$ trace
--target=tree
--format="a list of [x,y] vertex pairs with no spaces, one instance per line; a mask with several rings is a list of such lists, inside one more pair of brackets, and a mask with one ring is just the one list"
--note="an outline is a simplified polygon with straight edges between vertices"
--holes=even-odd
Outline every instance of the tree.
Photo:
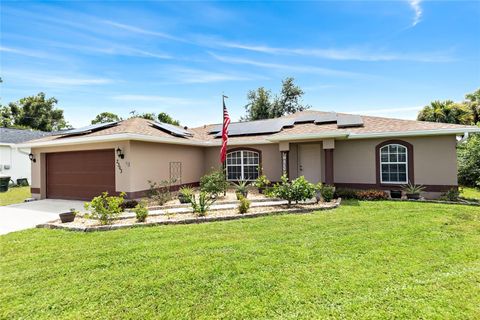
[[35,96],[31,96],[23,98],[16,102],[9,103],[9,105],[0,109],[1,117],[3,125],[18,127],[25,127],[37,130],[46,131],[54,131],[63,129],[68,127],[68,125],[64,118],[63,110],[55,108],[55,105],[59,102],[53,97],[46,99],[45,93],[41,92]]
[[95,119],[91,121],[91,124],[104,123],[120,121],[122,120],[119,116],[113,113],[109,112],[102,112],[95,117]]
[[178,120],[174,120],[171,116],[164,112],[162,112],[158,114],[158,117],[157,117],[160,122],[166,123],[178,126],[180,126],[180,122]]
[[288,77],[282,81],[282,88],[280,96],[275,98],[275,99],[271,113],[272,118],[280,117],[286,114],[291,114],[299,111],[303,111],[309,108],[309,106],[305,106],[300,103],[301,98],[305,92],[299,87],[294,84],[294,78]]
[[472,112],[473,118],[473,124],[478,124],[480,121],[480,88],[478,89],[472,93],[468,94],[466,94],[465,98],[467,99],[466,103],[470,108]]
[[294,78],[288,77],[282,81],[282,88],[280,94],[275,96],[272,102],[271,99],[271,92],[263,87],[261,87],[256,90],[249,91],[247,95],[249,102],[245,107],[247,114],[240,120],[254,120],[274,118],[304,110],[309,108],[309,106],[301,104],[301,99],[304,93],[302,89],[294,83]]
[[450,100],[444,101],[435,101],[431,102],[429,106],[425,106],[418,114],[417,119],[421,121],[437,122],[468,125],[473,124],[473,115],[472,111],[466,104],[462,103],[456,103]]
[[134,110],[129,113],[131,114],[130,118],[141,118],[149,120],[155,120],[156,118],[156,114],[154,113],[141,113],[143,114],[136,113],[138,112]]
[[480,134],[472,134],[467,140],[459,144],[457,149],[458,163],[458,178],[461,185],[473,187],[480,187]]
[[271,92],[263,87],[261,87],[256,90],[250,90],[247,95],[249,102],[245,107],[248,114],[240,119],[246,121],[272,118],[271,117],[272,102],[270,102],[271,96]]

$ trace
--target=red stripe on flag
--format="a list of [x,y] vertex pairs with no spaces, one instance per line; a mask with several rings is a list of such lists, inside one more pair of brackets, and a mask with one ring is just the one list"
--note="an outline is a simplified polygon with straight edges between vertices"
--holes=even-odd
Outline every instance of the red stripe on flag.
[[220,163],[224,163],[226,159],[227,148],[228,140],[228,128],[231,121],[227,109],[225,105],[225,102],[223,102],[223,116],[222,137],[222,144],[220,154]]

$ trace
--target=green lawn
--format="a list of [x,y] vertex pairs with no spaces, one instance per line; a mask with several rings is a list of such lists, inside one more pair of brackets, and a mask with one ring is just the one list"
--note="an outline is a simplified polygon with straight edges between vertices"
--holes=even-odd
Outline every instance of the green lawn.
[[480,189],[475,188],[461,187],[460,188],[461,194],[459,195],[463,198],[469,200],[480,201]]
[[345,202],[339,209],[304,215],[289,215],[195,225],[166,226],[92,233],[82,233],[41,229],[18,232],[0,237],[0,318],[62,318],[85,319],[112,318],[226,319],[371,318],[480,319],[480,207],[404,202]]
[[0,206],[18,203],[22,202],[26,199],[31,197],[30,187],[13,187],[15,188],[11,188],[6,192],[0,193]]

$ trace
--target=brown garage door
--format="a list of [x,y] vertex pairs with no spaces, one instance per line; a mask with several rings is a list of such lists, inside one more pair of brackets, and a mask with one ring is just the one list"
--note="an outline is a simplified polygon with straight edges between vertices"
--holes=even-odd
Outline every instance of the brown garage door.
[[115,154],[112,148],[107,150],[97,150],[72,152],[50,153],[46,154],[47,198],[89,200],[105,191],[111,194],[115,194]]

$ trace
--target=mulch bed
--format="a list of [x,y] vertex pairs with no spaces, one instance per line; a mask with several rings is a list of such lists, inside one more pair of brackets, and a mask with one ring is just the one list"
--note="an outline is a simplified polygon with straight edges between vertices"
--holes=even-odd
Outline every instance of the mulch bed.
[[62,223],[59,219],[48,223],[37,225],[37,228],[62,229],[74,231],[90,232],[95,231],[104,231],[113,230],[136,227],[164,225],[177,224],[188,224],[232,220],[284,214],[298,214],[309,213],[314,211],[334,209],[340,205],[342,199],[338,199],[328,203],[321,202],[314,204],[301,204],[288,206],[286,205],[281,205],[265,207],[252,207],[247,214],[239,214],[237,208],[207,212],[207,216],[199,217],[191,213],[165,214],[147,217],[146,222],[137,222],[135,218],[119,219],[112,221],[112,224],[106,225],[101,225],[99,220],[92,219],[86,219],[82,217],[76,217],[74,221],[69,223]]

